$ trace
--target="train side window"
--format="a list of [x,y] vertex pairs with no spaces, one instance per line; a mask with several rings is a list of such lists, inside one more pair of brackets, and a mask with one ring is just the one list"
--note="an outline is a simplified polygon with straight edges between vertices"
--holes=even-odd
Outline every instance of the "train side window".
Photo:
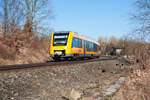
[[94,51],[97,52],[98,48],[98,47],[95,43],[94,45]]
[[89,43],[90,42],[86,41],[86,48],[88,52],[89,50]]
[[93,43],[88,41],[86,41],[86,47],[87,51],[93,51]]
[[79,40],[75,37],[73,37],[72,45],[73,49],[75,47],[77,47],[78,41]]
[[94,43],[91,42],[91,51],[94,51]]
[[99,46],[99,50],[101,50],[101,46]]
[[89,42],[90,47],[89,45],[89,51],[93,51],[94,47],[92,42]]
[[77,38],[79,39],[78,42],[79,43],[78,46],[80,48],[82,48],[82,39]]
[[91,42],[89,42],[89,51],[91,51]]
[[82,39],[81,39],[74,37],[73,36],[72,47],[73,48],[82,48]]

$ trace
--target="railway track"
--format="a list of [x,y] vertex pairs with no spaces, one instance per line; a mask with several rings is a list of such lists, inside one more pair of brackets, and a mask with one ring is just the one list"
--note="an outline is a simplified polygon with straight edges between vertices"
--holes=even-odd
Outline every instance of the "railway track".
[[100,58],[87,60],[73,61],[66,61],[54,62],[54,61],[43,63],[39,63],[27,64],[23,64],[9,65],[0,65],[0,71],[6,71],[22,69],[37,68],[43,67],[46,66],[52,67],[56,66],[69,65],[78,64],[90,62],[101,61],[108,60],[112,60],[117,59],[117,57],[109,56],[101,56]]

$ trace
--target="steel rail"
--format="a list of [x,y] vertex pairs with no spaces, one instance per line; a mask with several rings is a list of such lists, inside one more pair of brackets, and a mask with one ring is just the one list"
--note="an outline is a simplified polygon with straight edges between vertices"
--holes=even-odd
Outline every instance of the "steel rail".
[[92,62],[98,61],[111,60],[117,59],[117,57],[109,57],[111,56],[107,57],[101,58],[86,60],[74,61],[65,61],[55,62],[53,61],[44,63],[40,63],[26,64],[22,64],[8,65],[0,65],[0,71],[6,71],[18,69],[23,69],[40,67],[47,66],[51,66],[66,65],[70,65],[83,63]]

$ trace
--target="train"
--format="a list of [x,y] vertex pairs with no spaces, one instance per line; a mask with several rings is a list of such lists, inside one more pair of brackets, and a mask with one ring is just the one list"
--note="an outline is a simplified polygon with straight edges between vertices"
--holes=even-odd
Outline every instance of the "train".
[[51,37],[50,48],[50,55],[53,59],[54,60],[63,60],[61,59],[69,60],[83,58],[83,59],[86,58],[96,58],[100,56],[101,54],[101,47],[99,43],[89,38],[83,36],[75,32],[67,31],[61,31],[57,32],[53,32]]

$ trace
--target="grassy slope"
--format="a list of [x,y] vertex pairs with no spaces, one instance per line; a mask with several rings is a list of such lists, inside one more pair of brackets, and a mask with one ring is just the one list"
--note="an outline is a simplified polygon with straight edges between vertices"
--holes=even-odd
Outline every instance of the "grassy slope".
[[21,34],[22,35],[16,34],[11,34],[13,35],[9,35],[4,38],[5,37],[0,37],[0,65],[7,64],[24,64],[31,63],[44,62],[48,60],[49,60],[49,51],[48,53],[49,45],[49,40],[48,36],[38,37],[34,37],[30,39],[29,39]]

